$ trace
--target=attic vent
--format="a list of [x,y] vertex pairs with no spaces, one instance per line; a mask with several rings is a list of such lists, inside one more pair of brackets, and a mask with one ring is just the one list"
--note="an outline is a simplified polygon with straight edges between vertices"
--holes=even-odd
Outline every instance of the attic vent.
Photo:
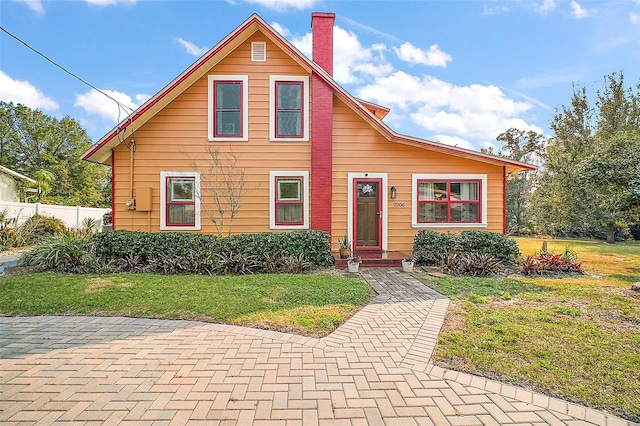
[[252,55],[251,60],[255,62],[262,62],[266,61],[266,42],[252,42],[251,46],[252,48]]

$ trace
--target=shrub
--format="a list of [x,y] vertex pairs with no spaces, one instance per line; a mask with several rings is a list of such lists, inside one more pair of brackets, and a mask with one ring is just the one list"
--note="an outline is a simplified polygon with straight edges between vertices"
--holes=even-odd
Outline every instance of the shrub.
[[416,255],[416,262],[421,265],[440,265],[444,255],[454,250],[456,239],[456,234],[438,232],[430,230],[420,230],[414,238],[413,251]]
[[457,250],[464,253],[480,253],[492,255],[499,259],[512,262],[516,260],[520,254],[518,245],[515,239],[499,233],[471,230],[469,231],[464,231],[457,237]]
[[419,230],[414,239],[413,250],[417,257],[417,263],[424,265],[441,265],[443,257],[450,253],[463,254],[487,254],[506,262],[515,262],[519,254],[519,249],[516,241],[512,238],[502,234],[482,231],[464,231],[460,234],[442,233],[430,230]]
[[96,257],[100,259],[126,259],[121,264],[127,269],[139,269],[128,267],[127,258],[130,262],[135,254],[136,264],[146,271],[169,274],[180,273],[255,273],[267,271],[280,272],[330,266],[334,262],[331,254],[328,233],[309,230],[286,233],[270,233],[242,234],[221,238],[212,235],[189,233],[149,233],[123,230],[97,234],[93,237]]
[[10,248],[15,248],[28,246],[33,244],[37,238],[36,229],[37,222],[27,222],[19,226],[15,226],[16,222],[14,219],[6,222],[0,230],[0,245],[2,250]]
[[66,231],[61,233],[49,236],[29,250],[21,255],[19,259],[19,264],[26,266],[36,266],[45,270],[51,270],[61,272],[71,272],[73,273],[82,272],[88,257],[91,252],[91,240],[86,234]]
[[531,275],[568,274],[573,273],[582,274],[583,272],[581,264],[577,262],[575,258],[568,251],[560,254],[546,253],[542,252],[535,255],[529,255],[520,262],[522,275]]
[[490,254],[484,253],[448,253],[443,257],[442,264],[442,268],[447,273],[456,276],[470,276],[485,277],[503,273],[507,270],[500,259]]
[[61,219],[53,217],[36,214],[32,216],[27,220],[23,226],[33,226],[33,230],[37,237],[43,237],[49,235],[53,235],[65,232],[67,228],[65,224]]

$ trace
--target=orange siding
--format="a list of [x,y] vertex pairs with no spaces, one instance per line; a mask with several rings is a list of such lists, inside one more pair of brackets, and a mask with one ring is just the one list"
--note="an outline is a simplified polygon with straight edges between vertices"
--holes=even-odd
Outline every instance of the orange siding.
[[[207,141],[208,111],[208,78],[206,74],[135,132],[136,145],[133,184],[135,198],[135,188],[153,187],[152,212],[141,212],[127,209],[123,202],[129,198],[129,151],[122,144],[114,149],[115,163],[114,174],[115,228],[158,232],[160,224],[160,171],[193,171],[200,168],[202,181],[212,178],[206,174],[209,162],[208,148],[218,149],[223,156],[231,152],[238,157],[238,168],[245,170],[245,187],[240,211],[233,224],[233,233],[263,232],[269,230],[269,172],[276,170],[311,171],[311,142],[269,142],[269,75],[309,75],[306,71],[258,31],[207,74],[230,75],[248,75],[249,140],[245,142],[211,142]],[[409,251],[417,229],[411,227],[411,173],[482,173],[488,176],[488,230],[501,233],[503,224],[503,192],[502,168],[406,145],[389,142],[338,99],[334,98],[333,188],[332,241],[334,250],[347,229],[347,173],[388,173],[388,186],[397,186],[397,199],[388,201],[388,250]],[[267,41],[267,63],[250,62],[251,41]],[[202,207],[202,232],[215,233],[215,228]],[[206,195],[203,182],[203,204],[212,205],[212,197]],[[404,203],[405,207],[394,207],[395,202]]]
[[[260,232],[269,230],[269,172],[275,170],[310,171],[310,143],[284,142],[269,142],[269,76],[273,74],[302,76],[309,74],[259,32],[251,37],[217,65],[207,74],[230,75],[248,75],[249,113],[249,142],[211,142],[207,140],[208,112],[208,75],[204,76],[180,95],[135,133],[136,148],[134,171],[134,187],[153,187],[153,210],[149,213],[128,210],[123,204],[129,197],[129,152],[122,144],[115,149],[115,228],[158,232],[160,224],[160,171],[195,171],[194,160],[201,174],[201,180],[208,179],[210,159],[207,148],[218,149],[222,156],[232,153],[238,157],[238,169],[245,170],[245,186],[241,208],[233,224],[233,233]],[[259,63],[250,61],[250,50],[252,41],[267,41],[267,62]],[[217,233],[204,208],[201,211],[202,232]],[[212,206],[213,198],[206,194],[204,181],[201,186],[203,195],[202,203]]]
[[[482,229],[502,233],[503,211],[502,168],[475,161],[397,143],[392,143],[385,139],[341,101],[334,97],[333,190],[334,198],[332,224],[333,235],[332,244],[337,247],[338,239],[345,235],[348,225],[348,208],[347,204],[348,184],[347,173],[388,173],[388,187],[397,187],[397,199],[388,199],[388,250],[410,251],[414,236],[420,228],[413,228],[411,224],[411,209],[415,207],[411,197],[412,174],[436,173],[449,174],[463,173],[487,174],[487,219],[488,227]],[[451,228],[455,232],[466,228]],[[404,204],[404,207],[396,207],[395,203]]]

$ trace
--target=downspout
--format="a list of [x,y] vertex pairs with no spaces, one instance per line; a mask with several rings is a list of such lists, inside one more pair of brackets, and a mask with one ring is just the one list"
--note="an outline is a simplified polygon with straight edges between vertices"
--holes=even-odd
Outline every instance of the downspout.
[[111,229],[115,231],[115,150],[116,149],[112,148],[111,153],[111,209]]
[[130,156],[129,180],[129,198],[126,203],[129,210],[135,210],[134,191],[133,184],[133,180],[134,172],[133,174],[134,160],[134,155],[136,148],[135,140],[132,138],[129,146]]
[[507,233],[507,177],[506,166],[503,166],[503,234],[506,235]]

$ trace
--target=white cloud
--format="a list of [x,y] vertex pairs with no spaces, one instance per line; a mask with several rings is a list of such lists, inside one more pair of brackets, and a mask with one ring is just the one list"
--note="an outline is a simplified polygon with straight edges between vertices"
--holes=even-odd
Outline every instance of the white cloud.
[[[335,25],[334,30],[334,78],[341,84],[350,85],[349,90],[358,97],[393,108],[385,121],[400,129],[420,127],[425,130],[428,138],[461,147],[472,148],[495,143],[496,136],[513,126],[525,130],[531,129],[542,133],[542,129],[530,125],[520,117],[533,108],[536,102],[516,101],[510,98],[497,86],[477,84],[458,86],[431,76],[416,76],[395,69],[385,56],[390,51],[406,62],[445,67],[451,56],[439,50],[435,44],[428,50],[422,50],[407,42],[397,47],[389,47],[380,43],[368,46],[363,45],[356,34]],[[290,42],[310,58],[312,54],[312,34],[308,33],[301,36],[290,38]],[[281,33],[290,34],[285,27],[275,27]]]
[[252,4],[257,4],[264,7],[269,9],[273,9],[279,11],[283,11],[287,9],[294,9],[301,10],[310,8],[314,6],[318,3],[318,0],[243,0],[246,2]]
[[551,87],[553,86],[575,82],[581,80],[585,77],[584,70],[579,70],[567,68],[554,70],[549,72],[528,77],[521,78],[513,86],[524,89],[531,89]]
[[632,24],[640,24],[640,14],[639,14],[631,12],[629,14],[629,19]]
[[271,25],[275,30],[285,38],[289,38],[291,35],[290,31],[288,29],[277,22],[272,22]]
[[0,100],[7,102],[19,103],[27,106],[33,109],[41,109],[47,111],[58,111],[59,106],[55,101],[45,95],[37,88],[27,81],[23,80],[15,80],[2,71],[0,71]]
[[340,15],[340,19],[346,22],[350,25],[355,27],[370,34],[376,35],[376,36],[387,39],[394,42],[398,42],[401,41],[397,37],[393,35],[379,30],[375,28],[371,27],[349,18]]
[[203,55],[208,49],[207,47],[199,47],[197,46],[193,43],[183,39],[183,38],[179,37],[175,40],[187,51],[188,54],[199,57]]
[[38,14],[43,15],[45,11],[41,0],[13,0],[13,1],[25,4],[33,11]]
[[431,140],[445,144],[462,148],[473,150],[474,148],[468,141],[459,137],[447,135],[439,134],[435,134],[430,137]]
[[534,9],[538,12],[543,15],[546,15],[554,10],[556,6],[555,1],[556,0],[543,0],[539,3],[534,4]]
[[[345,30],[338,26],[334,26],[334,71],[333,75],[336,80],[343,84],[355,83],[360,81],[367,76],[379,76],[386,75],[393,71],[393,67],[384,58],[385,45],[377,44],[369,48],[363,46],[355,33]],[[308,57],[312,59],[312,33],[306,33],[305,35],[291,39],[292,44]],[[289,31],[281,27],[278,31],[283,31],[287,32]]]
[[404,61],[414,64],[421,64],[429,66],[433,66],[446,67],[448,61],[449,63],[452,59],[451,55],[440,50],[437,44],[434,44],[430,46],[429,50],[423,50],[415,46],[408,42],[404,42],[399,48],[393,48],[399,58]]
[[511,10],[508,6],[504,5],[502,5],[491,7],[486,4],[484,4],[482,15],[485,16],[490,16],[497,15],[508,12]]
[[[130,96],[121,92],[109,90],[101,90],[109,95],[112,99],[92,88],[90,91],[85,93],[76,95],[76,99],[74,105],[82,108],[89,113],[95,115],[108,119],[115,123],[127,117],[132,111],[137,108],[145,101],[151,97],[145,94],[139,94],[135,95],[135,103]],[[124,105],[130,109],[119,107],[113,99]]]
[[92,5],[101,6],[105,6],[121,4],[125,4],[132,5],[136,4],[137,0],[83,0],[87,3]]
[[529,102],[518,102],[508,98],[497,86],[473,84],[468,86],[457,86],[431,76],[417,77],[398,70],[391,75],[377,79],[375,84],[368,85],[357,90],[357,96],[387,106],[396,106],[407,114],[412,122],[431,132],[430,138],[441,142],[469,148],[473,145],[481,145],[494,141],[496,136],[512,126],[526,130],[531,129],[542,133],[542,129],[530,125],[519,116],[532,108]]
[[590,9],[588,10],[583,8],[577,1],[573,0],[571,1],[572,15],[572,16],[577,19],[582,19],[591,16],[595,11],[595,9]]

